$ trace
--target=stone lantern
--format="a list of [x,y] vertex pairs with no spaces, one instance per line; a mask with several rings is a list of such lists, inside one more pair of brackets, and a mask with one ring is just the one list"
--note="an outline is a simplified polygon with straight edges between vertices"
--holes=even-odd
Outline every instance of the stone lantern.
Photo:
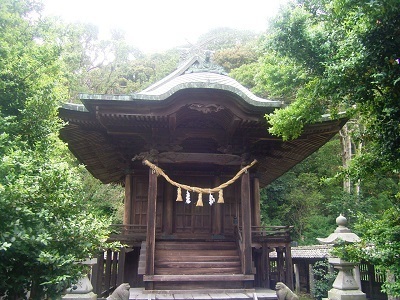
[[[333,288],[328,293],[328,300],[366,300],[366,295],[362,291],[356,280],[354,279],[353,270],[357,264],[335,257],[330,257],[328,260],[333,267],[339,271],[337,276],[333,284]],[[340,242],[353,243],[360,241],[360,238],[345,226],[347,223],[347,219],[341,215],[335,220],[338,226],[336,230],[326,238],[317,238],[318,241],[323,244],[329,244],[336,245]]]
[[[93,287],[88,277],[89,276],[83,276],[78,282],[68,289],[66,290],[67,294],[62,297],[62,300],[95,300],[97,299],[97,295],[93,292]],[[97,263],[97,259],[89,259],[87,260],[79,263],[92,266]]]

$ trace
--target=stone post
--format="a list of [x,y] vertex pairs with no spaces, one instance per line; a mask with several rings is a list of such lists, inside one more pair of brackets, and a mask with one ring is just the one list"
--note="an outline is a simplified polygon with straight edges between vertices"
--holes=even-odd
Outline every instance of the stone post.
[[[336,257],[329,258],[329,262],[333,267],[339,271],[337,276],[333,284],[333,288],[328,293],[328,300],[366,300],[366,295],[362,292],[353,275],[353,271],[356,263],[352,263]],[[320,243],[337,245],[341,241],[347,243],[359,242],[359,237],[353,233],[345,226],[347,223],[347,219],[341,215],[336,220],[338,227],[333,233],[326,238],[316,238]]]

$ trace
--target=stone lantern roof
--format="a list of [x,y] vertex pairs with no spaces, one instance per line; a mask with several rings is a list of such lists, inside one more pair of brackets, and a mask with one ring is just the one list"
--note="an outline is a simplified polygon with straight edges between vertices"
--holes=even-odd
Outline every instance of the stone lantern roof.
[[340,214],[340,216],[336,218],[336,223],[338,226],[335,231],[326,238],[317,238],[318,241],[322,244],[337,244],[341,241],[343,241],[347,243],[353,243],[358,242],[361,240],[358,236],[345,226],[347,224],[347,220],[344,216]]

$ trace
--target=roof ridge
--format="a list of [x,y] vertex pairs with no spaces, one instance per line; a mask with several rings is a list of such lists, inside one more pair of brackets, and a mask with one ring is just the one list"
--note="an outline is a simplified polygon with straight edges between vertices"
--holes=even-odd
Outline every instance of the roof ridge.
[[199,60],[200,57],[197,55],[190,58],[183,63],[174,71],[165,77],[141,91],[140,93],[144,93],[149,92],[155,89],[173,79],[183,74],[193,65],[195,61]]

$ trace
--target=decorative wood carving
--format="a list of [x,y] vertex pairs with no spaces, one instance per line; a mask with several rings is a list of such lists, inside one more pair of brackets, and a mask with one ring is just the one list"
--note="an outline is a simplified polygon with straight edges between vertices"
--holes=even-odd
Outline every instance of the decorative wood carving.
[[215,113],[221,110],[224,110],[225,108],[224,106],[216,104],[209,104],[197,103],[193,103],[189,105],[188,104],[188,108],[192,110],[195,110],[201,112],[205,114],[211,113]]

